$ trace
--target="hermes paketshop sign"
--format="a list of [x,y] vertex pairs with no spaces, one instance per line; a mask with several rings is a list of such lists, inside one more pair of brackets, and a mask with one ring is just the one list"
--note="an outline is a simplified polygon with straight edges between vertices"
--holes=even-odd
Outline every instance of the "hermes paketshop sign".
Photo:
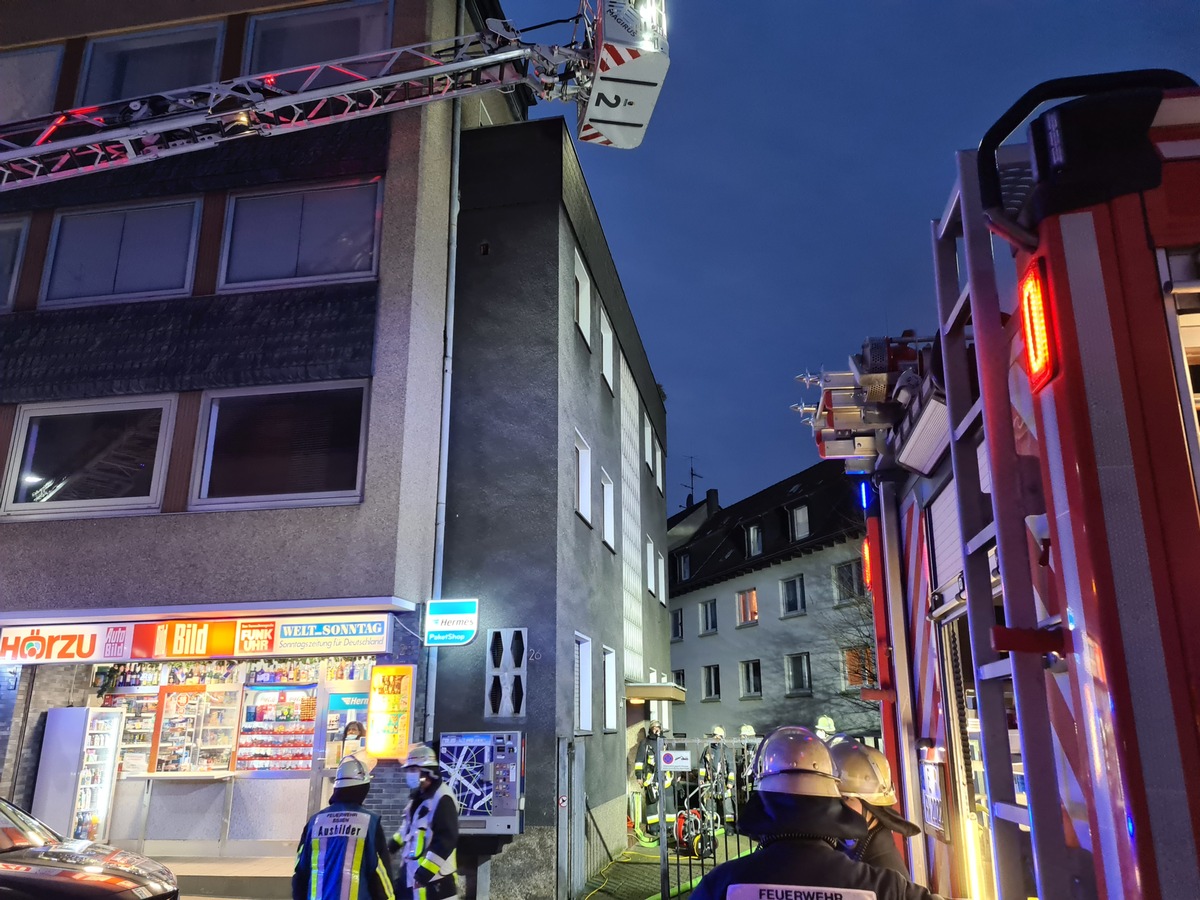
[[249,619],[200,620],[7,627],[0,631],[0,661],[21,663],[91,663],[194,659],[373,654],[389,650],[392,618],[387,614],[297,617],[260,617]]

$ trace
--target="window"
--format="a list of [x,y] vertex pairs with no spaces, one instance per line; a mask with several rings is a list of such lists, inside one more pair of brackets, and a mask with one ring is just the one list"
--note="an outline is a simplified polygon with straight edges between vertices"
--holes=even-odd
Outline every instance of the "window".
[[678,641],[682,640],[684,636],[684,629],[683,625],[684,611],[680,609],[671,610],[670,616],[671,626],[671,641]]
[[191,286],[199,203],[193,200],[168,204],[61,213],[56,215],[43,290],[43,300],[47,305],[71,304],[100,299],[181,296],[190,292]]
[[227,218],[227,232],[221,272],[221,286],[228,287],[299,281],[313,282],[370,278],[375,276],[379,189],[378,181],[367,183],[232,197]]
[[574,278],[574,311],[575,321],[586,345],[591,348],[591,281],[581,255],[576,251],[574,257],[575,261]]
[[654,469],[654,448],[655,438],[652,425],[648,411],[643,411],[643,446],[645,463],[652,473]]
[[375,52],[389,46],[388,23],[385,2],[346,4],[330,8],[296,11],[252,17],[248,41],[247,74],[256,74]]
[[874,655],[870,646],[842,649],[844,682],[847,689],[871,686],[875,684],[875,674]]
[[591,639],[577,632],[575,636],[574,665],[574,729],[576,734],[592,732],[592,670]]
[[862,560],[856,559],[837,564],[834,568],[833,579],[834,583],[835,603],[840,604],[854,601],[862,596],[864,592]]
[[79,103],[84,107],[122,99],[129,99],[176,89],[212,83],[218,80],[222,30],[218,24],[199,27],[125,35],[90,41],[80,81]]
[[682,688],[686,689],[685,678],[685,671],[682,669],[672,670],[672,682]]
[[357,502],[360,498],[366,423],[364,382],[335,382],[320,386],[308,385],[285,388],[228,390],[206,393],[203,403],[197,461],[194,468],[193,505],[206,507],[287,506]]
[[27,405],[19,407],[14,430],[13,451],[6,474],[2,507],[5,513],[47,517],[53,516],[157,510],[161,504],[175,405],[175,397],[157,397],[138,400],[113,400]]
[[654,466],[656,486],[660,494],[664,493],[665,461],[664,451],[659,441],[655,438],[655,466]]
[[27,222],[23,220],[0,221],[0,309],[4,309],[10,305],[15,287],[21,258],[23,254]]
[[812,688],[810,656],[808,652],[785,655],[785,681],[786,691],[789,696],[808,695],[812,693]]
[[747,555],[752,556],[761,555],[763,551],[762,536],[762,530],[760,525],[756,524],[748,525],[746,530],[747,550]]
[[758,619],[757,593],[755,588],[737,592],[738,626],[756,624]]
[[679,581],[685,581],[689,579],[691,575],[690,566],[690,553],[682,553],[677,556],[678,574]]
[[618,704],[616,654],[614,649],[606,646],[602,648],[603,660],[604,695],[604,731],[615,731],[617,727]]
[[707,700],[720,700],[720,669],[719,665],[703,666],[703,690],[702,699]]
[[803,574],[781,581],[781,614],[785,616],[801,614],[806,612],[806,601],[804,585],[804,576]]
[[791,510],[792,539],[797,541],[808,537],[810,530],[807,506],[798,506]]
[[575,508],[580,517],[590,523],[592,515],[591,494],[591,454],[590,447],[577,430],[575,436],[574,454],[575,468]]
[[665,558],[662,553],[658,553],[657,558],[657,579],[659,590],[659,598],[660,602],[663,606],[667,606],[668,594],[668,589]]
[[[671,723],[673,706],[672,702],[664,700],[659,702],[659,713],[658,717],[663,725],[663,730],[664,734],[670,734],[672,730]],[[664,684],[670,684],[670,677],[666,671],[659,674],[659,683]]]
[[615,551],[615,499],[614,482],[605,470],[601,467],[602,507],[602,538],[604,542],[610,549]]
[[609,318],[602,305],[600,311],[601,359],[601,374],[610,392],[614,392],[615,382],[615,345],[613,329]]
[[63,49],[60,44],[27,50],[0,53],[0,122],[14,122],[34,117],[54,111],[56,90]]
[[646,538],[646,557],[645,561],[646,579],[646,588],[652,595],[656,594],[656,586],[655,581],[657,569],[655,549],[653,540],[648,535]]
[[717,616],[717,603],[715,599],[700,602],[700,634],[709,634],[716,633],[718,629]]
[[759,659],[741,661],[740,666],[741,698],[761,698],[762,694],[761,664]]

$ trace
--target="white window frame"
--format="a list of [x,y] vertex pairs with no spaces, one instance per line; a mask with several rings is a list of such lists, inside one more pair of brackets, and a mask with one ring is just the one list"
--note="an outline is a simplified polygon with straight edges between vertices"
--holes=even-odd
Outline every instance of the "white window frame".
[[[779,580],[780,593],[780,618],[807,615],[807,603],[805,591],[804,576],[802,572]],[[793,581],[798,582],[798,609],[793,611],[787,609],[787,595],[786,584]]]
[[[285,385],[259,386],[206,391],[202,396],[189,495],[189,510],[223,510],[285,508],[344,505],[354,505],[362,501],[370,403],[370,379],[349,379],[345,380]],[[353,490],[280,495],[271,494],[240,497],[205,498],[201,496],[208,472],[207,462],[215,436],[213,432],[213,400],[231,397],[293,393],[310,393],[322,391],[355,388],[363,390],[363,402],[360,426],[356,485]]]
[[690,557],[690,553],[686,552],[681,552],[677,557],[678,577],[681,582],[689,580],[691,576]]
[[648,534],[645,538],[645,554],[646,588],[651,595],[657,595],[656,588],[656,578],[655,549],[653,540]]
[[[217,286],[218,293],[235,293],[250,292],[280,286],[301,286],[314,284],[353,283],[378,279],[381,238],[382,177],[374,176],[365,178],[355,178],[290,184],[284,187],[274,186],[270,189],[255,188],[233,192],[227,197],[224,218]],[[241,199],[311,193],[370,184],[375,186],[375,209],[372,257],[372,267],[367,271],[236,282],[227,282],[227,274],[236,204]]]
[[[807,538],[811,533],[811,529],[809,521],[808,508],[806,504],[802,504],[791,509],[789,517],[792,531],[792,540],[797,541]],[[803,521],[803,528],[801,531],[801,518]]]
[[579,681],[579,698],[577,707],[574,711],[574,730],[577,735],[592,733],[593,720],[592,713],[592,640],[578,631],[574,633],[575,643],[579,648],[579,670],[577,674]]
[[[698,605],[699,613],[699,635],[705,635],[714,634],[718,633],[719,625],[717,602],[715,598],[701,601]],[[706,612],[711,609],[712,611],[713,627],[708,629],[706,619]]]
[[[812,683],[811,656],[809,651],[785,654],[784,661],[784,679],[786,696],[792,697],[801,696],[811,696],[813,692]],[[807,676],[807,687],[797,687],[792,676],[793,670],[793,660],[798,664],[803,660],[801,668]]]
[[615,649],[602,645],[604,688],[604,719],[603,728],[606,733],[612,733],[617,730],[619,705],[617,688],[618,682],[616,654]]
[[[878,681],[877,662],[874,657],[874,648],[869,644],[850,646],[840,648],[843,691],[851,691],[874,687]],[[849,661],[846,655],[853,652],[865,653],[872,662],[874,670],[875,679],[868,681],[865,677],[865,672],[861,673],[863,676],[860,683],[856,684],[851,683]]]
[[615,344],[613,328],[608,315],[602,303],[599,304],[600,320],[601,352],[601,374],[610,394],[615,394]]
[[672,683],[686,690],[686,680],[685,669],[680,668],[672,671],[671,675]]
[[746,534],[747,556],[757,556],[763,554],[763,533],[761,524],[757,523],[753,523],[746,526]]
[[[383,8],[385,19],[385,45],[379,52],[385,50],[387,45],[386,36],[390,34],[393,26],[392,3],[387,0],[351,0],[343,3],[295,8],[280,12],[264,13],[250,16],[247,23],[246,38],[241,68],[244,75],[262,74],[248,71],[252,61],[257,26],[262,21],[317,12],[327,12],[359,6],[369,6],[378,5]],[[310,60],[311,63],[325,62],[329,60]]]
[[[760,658],[739,661],[740,699],[761,699],[763,695],[762,686],[762,671]],[[753,690],[752,679],[752,669],[755,665],[758,670],[758,691]]]
[[54,99],[62,73],[62,65],[65,49],[65,44],[59,43],[1,52],[0,58],[14,58],[21,55],[35,55],[53,52],[56,57],[54,72],[52,76],[52,88],[50,92],[50,108],[35,111],[31,114],[35,116],[53,113]]
[[0,218],[0,230],[7,230],[12,228],[18,231],[11,282],[7,285],[0,284],[0,312],[5,312],[11,310],[15,300],[16,291],[22,271],[24,255],[28,238],[29,226],[29,219],[26,215]]
[[[756,587],[752,587],[735,592],[735,598],[737,621],[737,627],[746,627],[758,625],[759,619],[758,601]],[[750,607],[746,600],[751,595],[753,595],[753,618],[749,617]]]
[[[855,603],[862,597],[865,592],[864,570],[861,557],[853,559],[845,560],[833,564],[831,568],[831,576],[835,608]],[[846,596],[841,595],[838,571],[843,566],[849,566],[853,567],[856,563],[859,576],[859,592]]]
[[670,620],[671,642],[678,642],[684,640],[684,610],[681,608],[677,608],[670,611]]
[[[18,407],[11,439],[9,457],[2,484],[3,494],[0,498],[0,514],[27,520],[115,516],[154,513],[161,509],[170,460],[170,452],[174,429],[177,394],[139,397],[24,404]],[[42,416],[52,417],[95,412],[117,412],[155,408],[162,410],[155,456],[155,465],[148,496],[139,497],[65,501],[58,503],[14,503],[13,498],[17,479],[23,466],[25,444],[31,419]]]
[[643,409],[643,451],[645,464],[652,474],[654,470],[654,453],[653,449],[655,438],[652,423],[649,416],[648,410]]
[[592,296],[591,279],[584,261],[578,249],[574,250],[574,315],[575,323],[585,344],[590,350],[592,346]]
[[605,469],[600,467],[602,495],[602,541],[609,549],[615,553],[615,537],[616,527],[615,504],[615,489],[614,482]]
[[575,430],[574,448],[575,470],[575,509],[577,514],[590,525],[592,521],[591,470],[591,447],[578,430]]
[[658,595],[660,603],[665,607],[668,601],[668,585],[666,569],[666,561],[663,553],[659,552],[657,555],[657,564],[656,568],[659,591]]
[[655,483],[660,495],[664,494],[665,455],[661,444],[656,437],[654,442],[655,454]]
[[[120,43],[152,36],[162,36],[215,29],[216,36],[211,77],[201,84],[217,82],[220,78],[220,70],[224,51],[226,32],[224,20],[218,20],[192,24],[184,26],[142,30],[88,40],[76,87],[75,97],[77,106],[84,105],[84,95],[94,57],[94,50],[97,45]],[[162,92],[197,86],[189,84],[163,86],[158,92]],[[136,99],[137,95],[124,97],[114,97],[100,102],[101,105],[113,102]]]
[[[702,666],[702,684],[701,699],[707,701],[719,701],[721,697],[720,674],[720,664]],[[713,686],[710,675],[715,674],[716,689],[714,693],[711,689]]]
[[[63,208],[55,213],[39,291],[39,307],[58,309],[95,305],[111,302],[123,302],[144,299],[168,299],[189,296],[192,292],[194,282],[201,211],[201,199],[193,194],[158,201]],[[175,289],[102,294],[56,300],[47,299],[57,256],[61,225],[64,218],[183,205],[192,205],[192,216],[184,285]]]

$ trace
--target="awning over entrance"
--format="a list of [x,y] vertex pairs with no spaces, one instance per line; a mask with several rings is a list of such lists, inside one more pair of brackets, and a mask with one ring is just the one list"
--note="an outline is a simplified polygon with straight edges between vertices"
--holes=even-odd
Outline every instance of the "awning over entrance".
[[625,688],[626,699],[634,701],[668,701],[681,703],[686,701],[686,689],[674,683],[626,683]]

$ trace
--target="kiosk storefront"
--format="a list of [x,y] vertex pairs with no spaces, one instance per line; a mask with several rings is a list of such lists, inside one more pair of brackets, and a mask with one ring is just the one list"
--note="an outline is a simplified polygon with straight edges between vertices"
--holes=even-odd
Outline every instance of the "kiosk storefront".
[[[6,625],[0,631],[0,664],[86,667],[91,686],[86,717],[76,709],[47,709],[45,734],[32,805],[44,811],[50,825],[65,834],[107,841],[119,847],[160,856],[291,856],[298,825],[327,799],[340,756],[361,746],[359,737],[345,738],[352,721],[365,726],[367,748],[384,759],[406,751],[411,732],[417,656],[393,612],[338,612],[303,615],[262,614],[235,618],[191,618]],[[369,715],[384,699],[371,700],[373,674],[378,692],[386,689],[389,715]]]

